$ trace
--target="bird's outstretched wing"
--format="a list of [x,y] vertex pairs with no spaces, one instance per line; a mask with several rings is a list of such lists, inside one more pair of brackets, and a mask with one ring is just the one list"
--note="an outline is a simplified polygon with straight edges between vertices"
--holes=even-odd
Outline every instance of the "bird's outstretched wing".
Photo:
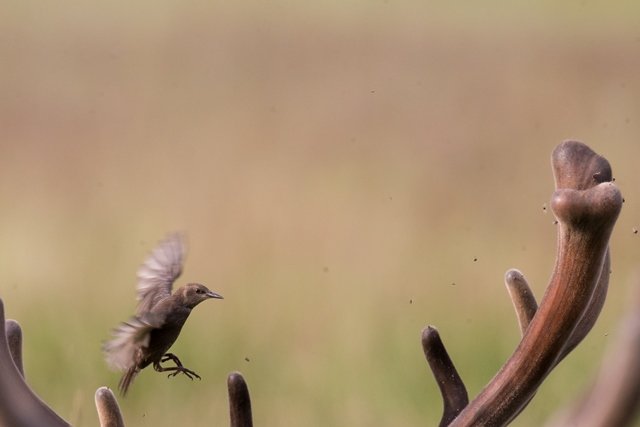
[[172,285],[182,272],[185,249],[184,236],[178,232],[170,235],[158,244],[158,245],[151,253],[138,271],[137,297],[138,301],[137,313],[138,317],[148,312],[161,300],[171,295]]
[[128,321],[121,324],[113,331],[113,338],[109,341],[104,343],[103,350],[106,360],[110,368],[114,370],[125,371],[135,366],[137,361],[137,353],[142,348],[148,346],[150,338],[150,333],[154,326],[149,322],[143,319],[137,317],[133,317]]

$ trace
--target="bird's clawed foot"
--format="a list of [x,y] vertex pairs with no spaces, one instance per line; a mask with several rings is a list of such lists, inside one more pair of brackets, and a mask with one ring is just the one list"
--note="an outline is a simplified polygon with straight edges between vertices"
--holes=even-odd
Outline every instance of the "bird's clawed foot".
[[174,368],[167,368],[173,370],[175,370],[174,371],[168,374],[168,378],[173,377],[180,373],[182,373],[188,377],[189,379],[193,380],[194,377],[200,380],[201,380],[201,377],[193,371],[183,367],[176,367]]
[[[171,353],[167,353],[161,358],[160,362],[155,362],[153,365],[154,369],[159,372],[165,372],[170,371],[167,377],[173,377],[180,373],[182,373],[192,380],[194,379],[194,377],[200,380],[201,378],[198,374],[193,371],[189,369],[184,367],[178,357]],[[164,367],[159,364],[168,361],[172,361],[177,365],[174,367]]]

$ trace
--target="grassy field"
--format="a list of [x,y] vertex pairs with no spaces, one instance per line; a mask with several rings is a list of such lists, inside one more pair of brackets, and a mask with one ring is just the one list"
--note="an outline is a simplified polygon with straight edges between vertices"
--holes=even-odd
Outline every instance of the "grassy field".
[[639,264],[640,204],[638,194],[640,147],[640,33],[636,3],[573,2],[507,6],[495,2],[469,8],[442,2],[263,3],[162,2],[44,5],[29,1],[3,4],[0,82],[0,293],[8,317],[20,320],[25,334],[25,371],[29,383],[61,416],[78,426],[98,425],[92,398],[97,386],[117,386],[118,374],[107,370],[99,347],[116,324],[134,312],[135,272],[149,250],[169,231],[186,230],[190,249],[182,280],[202,282],[226,298],[201,305],[193,314],[173,350],[204,379],[193,382],[144,370],[120,405],[129,426],[227,425],[226,375],[238,369],[249,383],[257,426],[403,426],[436,425],[442,405],[420,347],[420,332],[428,323],[437,326],[473,397],[494,374],[519,342],[518,326],[502,281],[507,268],[521,268],[541,297],[554,262],[555,233],[552,214],[544,209],[554,188],[548,157],[556,144],[569,137],[582,140],[609,159],[626,201],[612,240],[613,272],[608,302],[592,333],[549,377],[531,404],[512,425],[536,427],[588,385],[625,309],[630,281]]

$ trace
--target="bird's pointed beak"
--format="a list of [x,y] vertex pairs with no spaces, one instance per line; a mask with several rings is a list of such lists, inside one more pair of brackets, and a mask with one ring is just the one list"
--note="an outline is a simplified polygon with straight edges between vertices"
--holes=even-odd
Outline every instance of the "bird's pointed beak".
[[220,294],[210,291],[205,294],[210,298],[221,299],[225,299]]

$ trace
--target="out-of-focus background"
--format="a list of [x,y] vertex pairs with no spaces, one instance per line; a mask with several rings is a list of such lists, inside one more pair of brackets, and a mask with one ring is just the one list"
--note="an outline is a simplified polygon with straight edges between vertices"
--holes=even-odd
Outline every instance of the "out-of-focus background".
[[612,240],[613,271],[608,301],[592,334],[549,377],[531,404],[512,425],[536,427],[588,385],[625,309],[631,275],[640,265],[640,213],[638,193],[640,150],[640,32],[638,3],[601,1],[484,3],[387,1],[340,2],[135,2],[81,3],[3,2],[0,22],[0,292],[8,315],[23,325],[26,379],[61,416],[78,426],[98,425],[92,395],[101,384],[116,388],[119,374],[108,371],[99,348],[114,326],[134,312],[135,272],[147,253],[169,230],[187,231],[190,249],[182,281],[199,281],[226,296],[196,308],[173,350],[203,381],[143,371],[120,404],[129,426],[224,425],[228,422],[226,374],[239,369],[246,377],[252,394],[255,422],[261,426],[401,426],[436,425],[442,404],[420,347],[420,332],[428,323],[437,326],[473,397],[494,374],[516,346],[520,335],[502,280],[509,267],[521,268],[541,298],[555,258],[555,229],[548,202],[554,186],[548,159],[554,146],[566,138],[580,139],[608,158],[626,201]]

